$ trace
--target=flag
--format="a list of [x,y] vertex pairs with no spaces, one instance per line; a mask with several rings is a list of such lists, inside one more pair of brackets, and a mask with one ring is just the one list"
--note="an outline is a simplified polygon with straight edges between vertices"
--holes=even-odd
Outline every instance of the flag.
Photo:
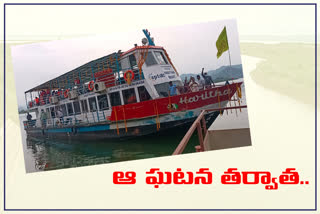
[[216,46],[218,51],[217,54],[217,58],[219,58],[223,53],[224,52],[228,50],[229,49],[227,35],[226,31],[226,27],[225,26],[218,38],[216,42]]

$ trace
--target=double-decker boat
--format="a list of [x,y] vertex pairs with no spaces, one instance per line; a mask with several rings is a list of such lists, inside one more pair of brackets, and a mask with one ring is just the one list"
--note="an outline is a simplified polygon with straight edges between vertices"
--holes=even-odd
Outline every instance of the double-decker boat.
[[[124,52],[119,51],[89,62],[60,76],[26,91],[25,94],[28,111],[35,112],[36,119],[24,121],[24,127],[28,136],[40,138],[83,139],[89,140],[95,139],[122,138],[146,135],[167,130],[191,125],[203,109],[223,108],[240,87],[242,82],[228,84],[221,86],[206,86],[192,91],[181,79],[166,51],[163,47],[155,46],[153,39],[147,30],[143,30],[146,37],[142,39],[142,46],[135,45],[132,49]],[[220,111],[206,113],[206,122],[211,124],[219,114]],[[173,93],[169,91],[170,85]]]

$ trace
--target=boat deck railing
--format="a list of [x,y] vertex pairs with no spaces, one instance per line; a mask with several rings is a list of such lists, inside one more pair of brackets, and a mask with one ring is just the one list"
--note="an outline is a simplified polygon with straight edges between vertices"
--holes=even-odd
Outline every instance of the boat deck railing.
[[222,112],[225,110],[247,108],[247,105],[241,105],[243,106],[238,106],[219,108],[202,110],[198,117],[197,118],[187,132],[175,150],[172,155],[175,155],[182,154],[187,145],[195,131],[196,129],[197,131],[198,138],[199,142],[199,145],[195,147],[196,151],[199,152],[203,152],[204,150],[204,140],[206,136],[207,132],[207,130],[205,118],[206,113],[211,112],[218,111]]
[[[55,97],[60,101],[64,100],[69,98],[65,95],[66,90],[71,91],[71,90],[76,92],[78,96],[88,93],[93,92],[88,89],[88,83],[83,83],[85,84],[80,84],[76,85],[72,88],[71,88],[64,90],[53,90],[50,94],[43,91],[42,94],[39,95],[39,104],[36,103],[35,100],[30,101],[28,105],[27,104],[28,109],[39,106],[50,104],[50,98],[54,96]],[[95,79],[100,82],[105,82],[106,88],[113,87],[113,86],[125,84],[126,82],[123,77],[118,78],[113,81],[106,81],[102,78],[107,78],[109,77],[107,76],[111,74],[106,74],[107,75],[103,75],[98,78]],[[139,77],[139,73],[135,72],[135,77],[133,81],[137,81],[145,78],[140,76]]]
[[109,122],[109,121],[104,111],[96,111],[94,112],[89,112],[81,114],[75,115],[77,114],[66,116],[65,116],[58,118],[59,117],[48,118],[43,120],[39,119],[29,120],[23,121],[25,130],[26,129],[35,128],[60,128],[73,126],[77,125],[81,126],[82,124],[83,126],[102,123]]

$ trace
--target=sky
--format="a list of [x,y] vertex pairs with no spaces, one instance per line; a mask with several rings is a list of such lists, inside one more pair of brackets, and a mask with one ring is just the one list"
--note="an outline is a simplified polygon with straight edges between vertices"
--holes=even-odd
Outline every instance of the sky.
[[[67,72],[92,60],[120,50],[125,51],[131,49],[136,44],[141,45],[141,40],[144,36],[141,28],[131,32],[111,33],[104,35],[93,36],[52,41],[13,46],[11,51],[18,101],[18,105],[21,106],[25,104],[24,91]],[[154,38],[156,46],[163,46],[167,51],[173,63],[180,74],[187,73],[199,73],[201,69],[210,70],[218,68],[224,65],[229,65],[229,55],[226,51],[218,60],[216,56],[217,51],[215,43],[222,30],[226,25],[231,61],[232,64],[241,64],[240,49],[236,19],[219,21],[170,27],[154,28],[148,28]]]
[[[263,42],[267,40],[286,42],[314,41],[315,23],[315,13],[314,6],[288,5],[219,5],[175,6],[97,6],[38,6],[15,6],[9,5],[6,9],[6,38],[8,42],[24,41],[31,42],[37,42],[42,40],[53,41],[27,45],[17,45],[12,48],[13,66],[16,79],[16,86],[19,105],[24,105],[24,91],[47,80],[51,79],[93,59],[100,57],[120,49],[124,51],[131,48],[136,43],[140,43],[143,36],[141,29],[148,28],[155,39],[156,45],[161,45],[166,48],[170,57],[180,73],[192,73],[200,71],[203,66],[207,71],[228,63],[228,56],[226,52],[219,60],[216,60],[215,41],[223,27],[218,23],[211,23],[218,20],[233,19],[238,23],[233,27],[232,21],[228,22],[227,31],[230,40],[231,60],[233,64],[241,63],[238,45],[238,38],[230,38],[238,35],[232,31],[239,30],[240,41],[256,41]],[[0,26],[4,25],[0,21]]]

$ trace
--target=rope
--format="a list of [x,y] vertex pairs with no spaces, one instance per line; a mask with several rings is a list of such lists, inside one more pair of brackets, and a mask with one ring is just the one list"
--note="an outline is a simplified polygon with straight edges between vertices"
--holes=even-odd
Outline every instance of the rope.
[[[241,96],[242,98],[241,90],[241,88],[240,90],[237,83],[236,85],[236,92],[238,100],[239,106],[241,106],[240,101]],[[239,109],[240,111],[241,113],[241,108]]]
[[157,116],[158,118],[159,128],[160,130],[160,120],[158,107],[158,103],[156,102]]
[[116,123],[117,133],[119,137],[119,131],[118,122],[117,115],[117,111],[116,107],[114,107],[115,111],[115,115]]
[[143,51],[138,51],[139,56],[139,60],[138,65],[140,77],[142,76],[142,67],[145,62],[146,58],[147,58],[149,46],[145,46],[147,47],[143,49],[140,49]]
[[218,102],[220,111],[220,115],[222,115],[222,112],[220,102],[220,93],[218,89],[217,88],[218,94]]
[[157,101],[156,103],[156,109],[158,122],[158,131],[160,128],[160,122],[159,115]]
[[[237,106],[237,104],[236,99],[232,99],[234,100],[234,105]],[[237,109],[235,107],[236,116],[238,116],[237,111]]]
[[238,84],[236,84],[237,92],[237,96],[240,98],[242,98],[241,87],[238,86]]
[[173,110],[171,108],[171,99],[170,90],[169,92],[169,98],[168,96],[169,100],[169,111]]
[[157,104],[156,100],[153,104],[154,108],[154,110],[156,117],[155,119],[157,127],[157,131],[159,131],[160,127],[159,117]]
[[179,76],[179,74],[176,69],[171,60],[168,54],[165,49],[163,49],[166,56],[169,62],[173,68],[177,76]]
[[122,111],[123,109],[123,114],[125,127],[125,131],[127,134],[127,125],[125,112],[124,107],[123,105]]
[[[229,85],[227,85],[228,91],[228,95],[229,105],[231,108],[231,104],[230,100],[231,100],[230,96],[230,92]],[[230,110],[232,114],[232,109],[230,109]],[[228,115],[228,111],[227,109],[227,113]]]

